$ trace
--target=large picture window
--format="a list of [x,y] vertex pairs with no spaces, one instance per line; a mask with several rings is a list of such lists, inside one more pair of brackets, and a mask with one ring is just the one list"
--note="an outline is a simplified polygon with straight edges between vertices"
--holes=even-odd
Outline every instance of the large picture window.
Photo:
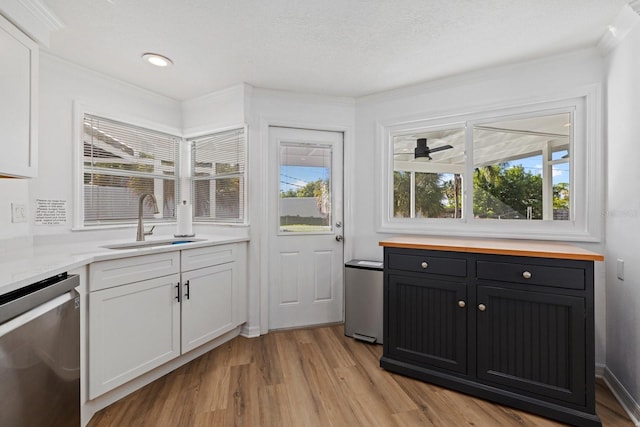
[[155,214],[151,197],[143,197],[143,216],[146,222],[160,222],[175,221],[175,203],[179,192],[176,167],[177,161],[179,137],[96,116],[85,114],[83,118],[82,141],[82,151],[83,155],[82,170],[83,179],[81,196],[83,209],[83,226],[93,226],[136,223],[138,214],[139,202],[144,194],[150,194],[155,197],[159,213]]
[[599,198],[587,195],[597,190],[602,169],[596,138],[596,124],[588,121],[586,96],[567,100],[507,109],[382,125],[379,134],[383,138],[385,173],[383,184],[383,213],[380,231],[459,235],[581,240],[598,240],[600,227],[597,213],[600,208]]

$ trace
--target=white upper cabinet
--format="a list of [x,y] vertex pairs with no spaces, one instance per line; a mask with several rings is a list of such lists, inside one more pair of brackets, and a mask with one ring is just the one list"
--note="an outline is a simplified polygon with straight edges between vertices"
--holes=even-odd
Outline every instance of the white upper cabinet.
[[29,38],[4,18],[0,15],[0,74],[0,177],[35,177],[37,173],[37,83],[38,61],[38,45]]

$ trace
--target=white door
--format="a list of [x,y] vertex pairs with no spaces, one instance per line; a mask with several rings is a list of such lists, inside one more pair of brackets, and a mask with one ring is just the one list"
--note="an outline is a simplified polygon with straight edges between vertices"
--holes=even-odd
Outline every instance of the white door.
[[343,321],[343,227],[342,223],[343,153],[343,134],[339,132],[320,131],[275,127],[269,129],[270,149],[270,164],[278,166],[270,172],[269,233],[269,280],[270,296],[269,329],[275,329],[338,322]]

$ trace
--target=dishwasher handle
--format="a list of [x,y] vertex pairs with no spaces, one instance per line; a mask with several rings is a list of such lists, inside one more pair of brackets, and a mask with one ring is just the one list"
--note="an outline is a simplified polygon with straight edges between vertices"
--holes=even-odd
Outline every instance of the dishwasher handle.
[[0,325],[11,319],[29,311],[34,308],[70,291],[80,285],[79,275],[67,275],[67,273],[63,273],[10,292],[0,296]]
[[44,303],[0,325],[0,338],[41,316],[66,304],[70,301],[75,300],[76,308],[79,308],[79,294],[74,288],[68,292]]

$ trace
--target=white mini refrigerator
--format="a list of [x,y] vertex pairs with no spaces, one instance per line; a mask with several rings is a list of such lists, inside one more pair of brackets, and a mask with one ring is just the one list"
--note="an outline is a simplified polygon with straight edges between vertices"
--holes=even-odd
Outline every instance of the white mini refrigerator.
[[345,335],[364,342],[383,344],[383,262],[360,260],[351,260],[345,264]]

